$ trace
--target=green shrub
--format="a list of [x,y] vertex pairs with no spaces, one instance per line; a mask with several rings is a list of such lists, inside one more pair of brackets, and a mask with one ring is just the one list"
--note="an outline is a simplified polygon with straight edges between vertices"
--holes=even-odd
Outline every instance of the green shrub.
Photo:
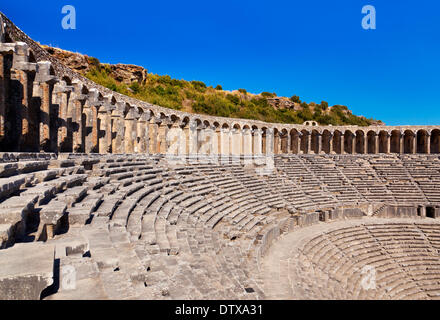
[[301,101],[299,96],[294,95],[294,97],[293,95],[290,99],[292,102],[301,104]]

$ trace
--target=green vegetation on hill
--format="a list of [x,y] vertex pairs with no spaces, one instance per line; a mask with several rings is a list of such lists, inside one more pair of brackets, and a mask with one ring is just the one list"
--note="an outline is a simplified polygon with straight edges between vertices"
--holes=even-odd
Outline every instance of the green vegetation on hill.
[[94,57],[91,69],[85,76],[91,80],[112,90],[131,97],[164,107],[184,111],[217,116],[259,120],[268,122],[301,124],[309,120],[314,120],[323,125],[352,125],[369,126],[374,120],[352,115],[346,106],[337,105],[329,108],[328,103],[323,101],[320,105],[312,103],[308,104],[301,101],[298,96],[293,96],[290,100],[301,105],[301,110],[296,111],[286,108],[276,108],[269,103],[268,99],[276,97],[275,93],[264,92],[259,95],[249,94],[244,88],[234,92],[223,91],[220,85],[214,88],[200,81],[189,81],[172,79],[169,75],[162,76],[149,73],[145,83],[132,82],[131,86],[117,81],[111,76],[111,65],[101,64]]

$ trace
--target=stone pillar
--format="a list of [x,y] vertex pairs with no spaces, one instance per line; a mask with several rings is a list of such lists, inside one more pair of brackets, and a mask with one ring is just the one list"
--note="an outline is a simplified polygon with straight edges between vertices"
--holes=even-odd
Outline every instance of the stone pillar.
[[311,136],[310,132],[307,132],[305,135],[306,142],[305,151],[304,149],[304,154],[309,154],[311,149]]
[[219,145],[220,129],[217,127],[213,126],[212,128],[211,126],[212,134],[212,155],[216,158],[218,157],[219,153]]
[[351,138],[351,154],[356,154],[356,135],[352,133]]
[[102,103],[99,99],[100,95],[99,90],[92,88],[89,92],[88,99],[84,108],[84,112],[86,116],[86,129],[85,127],[86,135],[86,153],[99,153],[99,138],[98,115],[98,110]]
[[207,148],[208,148],[207,144],[208,136],[207,127],[204,125],[200,125],[197,130],[198,146],[198,156],[203,156],[199,158],[203,158],[208,152]]
[[375,152],[373,153],[378,154],[379,154],[379,136],[376,132],[375,134],[374,137]]
[[289,131],[287,134],[287,154],[292,154],[292,141],[291,136]]
[[84,152],[83,137],[83,126],[82,115],[83,107],[86,97],[83,93],[83,85],[78,79],[73,81],[74,92],[71,98],[72,102],[72,108],[71,112],[72,118],[72,128],[71,126],[72,134],[72,152],[76,153],[80,153]]
[[166,138],[168,147],[166,153],[167,156],[173,156],[180,155],[181,147],[180,148],[181,140],[181,131],[180,126],[175,121],[171,126],[167,132],[167,136]]
[[93,147],[92,139],[93,113],[92,108],[89,103],[89,100],[86,100],[84,105],[83,108],[83,113],[85,120],[83,124],[83,139],[85,143],[84,150],[85,153],[92,153]]
[[150,120],[148,124],[149,134],[149,153],[152,154],[157,154],[158,152],[157,147],[158,141],[157,143],[158,137],[157,138],[158,132],[158,128],[157,119],[153,116]]
[[363,154],[368,154],[368,134],[364,134],[363,139]]
[[124,135],[124,146],[125,154],[133,154],[134,152],[135,141],[136,137],[135,138],[136,131],[134,130],[135,128],[135,113],[134,108],[130,108],[129,112],[127,114],[124,119],[124,126],[125,130]]
[[251,130],[249,129],[244,129],[243,132],[243,155],[248,156],[248,157],[252,155],[252,137]]
[[[33,144],[34,138],[30,130],[30,121],[29,114],[30,102],[32,98],[32,91],[31,84],[29,78],[32,78],[36,71],[36,63],[29,63],[29,51],[27,43],[22,42],[17,42],[15,45],[12,68],[14,71],[10,76],[14,75],[14,79],[20,82],[22,91],[21,100],[18,104],[20,104],[21,132],[17,132],[18,138],[18,151],[35,151],[35,146]],[[0,78],[3,78],[2,74],[4,73],[3,66],[1,66],[4,57],[0,54]],[[0,93],[0,106],[2,98],[4,100],[1,96],[5,94]],[[0,87],[2,86],[1,79],[0,81]]]
[[190,133],[190,123],[184,123],[183,126],[182,131],[183,129],[184,142],[185,146],[184,153],[185,155],[189,155],[191,150],[190,145],[191,134]]
[[[6,102],[8,89],[9,85],[9,81],[7,73],[5,72],[6,56],[14,54],[15,48],[15,44],[7,43],[0,43],[0,141],[3,141],[5,137],[5,128],[6,106]],[[2,22],[0,28],[3,28],[3,24]]]
[[117,108],[116,109],[112,111],[111,117],[112,125],[112,153],[115,154],[123,154],[125,149],[123,141],[124,135],[125,135],[124,130],[124,124],[123,115],[117,106]]
[[228,162],[229,161],[230,151],[230,141],[229,143],[230,137],[230,129],[228,128],[221,128],[221,136],[220,147],[221,151],[220,152],[221,156],[221,160],[224,162]]
[[317,134],[318,145],[317,154],[321,154],[322,150],[322,134],[320,133]]
[[429,132],[426,137],[427,141],[426,142],[427,150],[427,154],[431,154],[431,133]]
[[167,121],[166,119],[162,119],[162,121],[159,126],[158,131],[158,137],[159,139],[157,149],[158,149],[160,154],[166,154],[168,148],[167,141],[166,137],[167,139],[168,126]]
[[36,75],[34,86],[34,96],[41,98],[40,111],[40,128],[39,132],[40,142],[40,151],[49,152],[51,151],[51,135],[50,120],[51,112],[52,94],[53,86],[57,81],[56,77],[50,74],[51,63],[47,61],[37,62]]
[[73,92],[73,87],[66,86],[66,82],[62,81],[55,86],[54,91],[57,100],[56,102],[59,106],[59,116],[58,114],[59,122],[58,133],[57,144],[58,142],[57,149],[60,152],[64,152],[67,146],[68,132],[68,113],[69,97],[71,96],[71,92]]
[[400,132],[399,139],[399,146],[400,154],[404,154],[404,133]]
[[144,154],[147,152],[147,140],[146,136],[147,130],[146,131],[147,123],[147,117],[145,113],[143,113],[140,117],[137,122],[136,128],[137,130],[137,150],[135,150],[137,153]]
[[99,138],[99,154],[107,154],[110,152],[111,140],[111,106],[107,101],[99,110],[98,115],[99,129],[100,127]]
[[334,134],[332,133],[330,133],[329,138],[329,154],[333,154],[334,153],[333,146],[333,140]]
[[254,129],[253,132],[253,155],[260,156],[262,153],[262,130],[260,129]]
[[281,135],[279,131],[278,130],[275,134],[274,132],[274,154],[281,154]]
[[418,135],[414,134],[413,135],[411,138],[411,152],[412,154],[416,154],[417,152],[417,136]]
[[242,134],[241,129],[236,129],[235,127],[232,131],[231,142],[232,148],[232,152],[230,153],[236,157],[239,157],[242,153]]
[[386,153],[389,154],[391,153],[391,134],[387,133],[386,138]]

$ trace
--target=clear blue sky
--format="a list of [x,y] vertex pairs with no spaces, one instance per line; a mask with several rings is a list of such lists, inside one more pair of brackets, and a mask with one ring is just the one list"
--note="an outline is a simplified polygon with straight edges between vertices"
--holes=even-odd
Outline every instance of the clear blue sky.
[[[389,125],[410,124],[440,124],[440,79],[440,2],[431,0],[333,0],[314,0],[262,1],[258,0],[196,1],[131,1],[101,1],[63,0],[51,1],[5,1],[0,5],[0,9],[34,40],[99,58],[102,62],[144,65],[150,72],[187,80],[200,80],[214,86],[220,83],[225,90],[244,88],[253,93],[267,91],[286,96],[298,95],[306,102],[327,100],[330,105],[339,104],[347,105],[356,114],[383,120]],[[77,30],[63,30],[61,26],[61,8],[68,4],[76,6],[77,15]],[[369,4],[374,5],[377,11],[377,29],[365,31],[361,28],[362,7]]]

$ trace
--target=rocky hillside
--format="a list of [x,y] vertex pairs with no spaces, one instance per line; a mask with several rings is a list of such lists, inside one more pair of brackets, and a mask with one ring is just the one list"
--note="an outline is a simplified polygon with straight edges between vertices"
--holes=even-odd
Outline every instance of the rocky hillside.
[[223,90],[221,86],[209,87],[201,81],[189,81],[172,79],[169,75],[162,76],[149,73],[142,67],[133,65],[119,64],[113,65],[101,63],[98,59],[85,55],[47,46],[42,46],[45,50],[75,71],[85,76],[95,82],[117,92],[145,101],[165,107],[189,112],[206,114],[218,116],[260,120],[268,122],[303,124],[305,121],[314,120],[324,125],[355,125],[366,126],[374,124],[384,124],[380,121],[353,115],[347,106],[337,105],[331,107],[323,100],[320,104],[302,102],[299,96],[294,96],[290,98],[278,96],[274,93],[264,92],[260,94],[249,93],[244,89],[229,91]]

